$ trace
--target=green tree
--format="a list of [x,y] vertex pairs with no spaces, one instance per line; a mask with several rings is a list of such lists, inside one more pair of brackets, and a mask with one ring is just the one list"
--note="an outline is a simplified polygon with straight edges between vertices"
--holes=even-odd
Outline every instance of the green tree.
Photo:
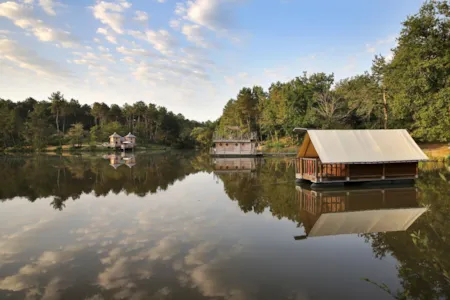
[[65,102],[64,96],[60,93],[62,92],[57,91],[56,93],[52,93],[50,97],[48,98],[51,103],[51,111],[54,116],[55,116],[55,120],[57,133],[61,132],[60,131],[59,126],[59,117],[61,116],[63,108],[65,105],[66,100]]
[[392,61],[386,69],[383,80],[388,88],[391,96],[391,110],[394,117],[396,126],[409,128],[415,138],[424,141],[448,141],[450,137],[450,70],[449,66],[450,56],[450,39],[448,33],[450,29],[450,10],[448,1],[426,1],[418,13],[409,17],[403,24],[403,28],[398,39],[398,46],[394,49],[394,56]]
[[71,143],[74,145],[76,144],[81,145],[84,136],[84,132],[83,125],[80,123],[75,123],[77,124],[72,124],[72,125],[68,133],[68,135],[71,139]]

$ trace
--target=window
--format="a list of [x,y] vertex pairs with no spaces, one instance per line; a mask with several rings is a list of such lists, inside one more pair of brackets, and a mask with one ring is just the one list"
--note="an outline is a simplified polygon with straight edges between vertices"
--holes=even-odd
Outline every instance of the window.
[[228,143],[224,144],[227,146],[228,146]]
[[238,143],[236,143],[235,146],[238,146]]
[[222,146],[222,143],[219,143],[219,146]]

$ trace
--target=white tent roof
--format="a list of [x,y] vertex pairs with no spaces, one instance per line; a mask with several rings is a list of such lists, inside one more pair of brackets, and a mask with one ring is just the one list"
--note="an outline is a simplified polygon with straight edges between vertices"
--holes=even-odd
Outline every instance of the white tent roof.
[[369,233],[380,232],[399,231],[403,231],[409,228],[410,225],[427,210],[426,206],[421,208],[387,209],[379,210],[357,211],[350,212],[328,213],[322,214],[314,225],[308,235],[309,237],[318,236],[324,236],[344,234]]
[[405,129],[380,130],[322,130],[296,129],[296,131],[301,130],[306,130],[320,158],[323,163],[374,163],[389,162],[418,161],[427,160],[427,157]]
[[131,133],[130,131],[125,137],[136,138],[134,137],[137,137],[132,134]]

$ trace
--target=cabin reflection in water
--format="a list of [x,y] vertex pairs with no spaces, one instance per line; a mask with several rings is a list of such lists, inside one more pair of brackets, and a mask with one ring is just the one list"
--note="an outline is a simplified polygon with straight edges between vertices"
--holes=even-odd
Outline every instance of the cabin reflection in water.
[[104,159],[108,159],[110,162],[110,166],[111,166],[115,169],[119,168],[120,166],[125,165],[131,168],[136,165],[136,160],[134,155],[127,155],[124,153],[119,154],[121,155],[116,154],[104,155],[103,157]]
[[257,162],[257,158],[247,157],[242,157],[240,158],[214,158],[212,162],[215,173],[234,173],[236,172],[249,173],[256,170]]
[[295,239],[299,240],[307,237],[328,236],[332,235],[366,233],[397,231],[405,231],[426,211],[427,207],[420,207],[417,201],[418,193],[417,189],[413,186],[408,187],[357,189],[325,190],[317,191],[303,185],[296,186],[298,202],[300,206],[300,213],[306,236],[296,236]]

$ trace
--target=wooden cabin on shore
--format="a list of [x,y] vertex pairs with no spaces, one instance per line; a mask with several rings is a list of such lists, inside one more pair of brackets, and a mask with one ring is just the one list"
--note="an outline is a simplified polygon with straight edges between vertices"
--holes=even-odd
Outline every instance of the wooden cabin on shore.
[[427,160],[427,157],[406,130],[397,129],[387,130],[315,130],[295,127],[294,132],[306,132],[303,142],[298,151],[295,166],[296,179],[302,181],[309,181],[315,186],[337,183],[378,181],[391,182],[402,180],[412,180],[418,178],[418,162]]
[[136,136],[130,133],[123,137],[118,134],[115,132],[108,138],[110,139],[109,146],[111,148],[120,149],[124,150],[133,149],[136,145]]
[[257,156],[262,154],[258,147],[259,147],[258,140],[256,132],[247,132],[243,133],[238,126],[230,126],[226,133],[220,133],[216,132],[213,137],[213,146],[210,150],[210,155],[221,156]]

